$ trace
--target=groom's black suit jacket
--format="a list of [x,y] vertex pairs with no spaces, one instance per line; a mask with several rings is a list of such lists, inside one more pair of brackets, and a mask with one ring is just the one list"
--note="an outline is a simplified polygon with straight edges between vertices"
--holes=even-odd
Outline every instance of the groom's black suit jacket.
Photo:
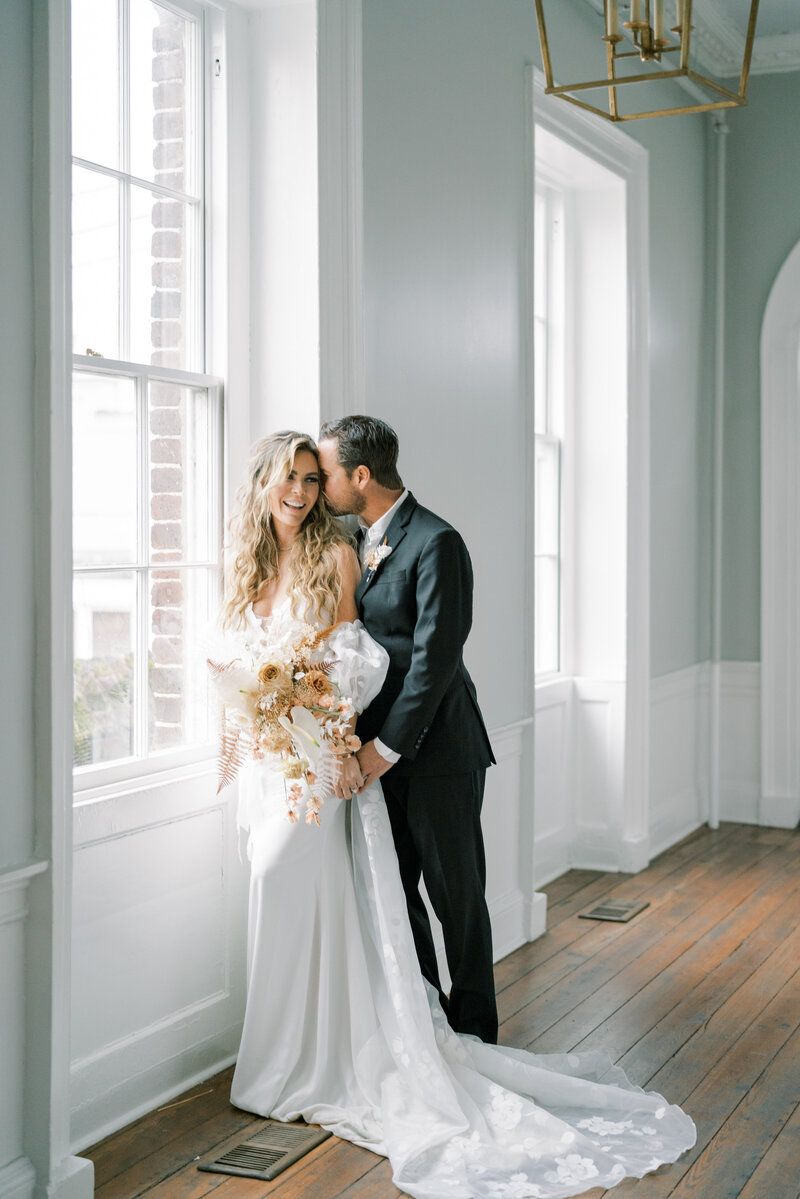
[[363,743],[377,736],[390,749],[403,755],[392,769],[393,776],[438,776],[464,773],[487,767],[494,760],[473,683],[463,662],[462,650],[472,623],[473,576],[469,556],[462,538],[452,526],[422,506],[409,494],[391,521],[385,538],[391,552],[374,571],[365,571],[355,597],[366,630],[387,650],[390,660],[386,681],[378,696],[359,718],[357,731]]

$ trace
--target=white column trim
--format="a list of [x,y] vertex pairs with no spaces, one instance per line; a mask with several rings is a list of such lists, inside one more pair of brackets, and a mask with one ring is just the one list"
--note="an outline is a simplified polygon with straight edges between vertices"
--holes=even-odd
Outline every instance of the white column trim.
[[788,256],[775,281],[766,306],[761,335],[761,795],[759,822],[795,828],[800,820],[800,752],[798,748],[798,730],[800,719],[800,640],[798,624],[800,589],[800,549],[796,514],[800,493],[800,440],[798,360],[800,349],[800,242]]
[[563,140],[623,178],[627,185],[628,319],[628,422],[627,555],[626,574],[627,606],[624,819],[620,863],[625,869],[640,870],[649,862],[649,723],[650,701],[650,479],[649,252],[649,160],[647,150],[627,134],[599,118],[544,94],[544,75],[532,67],[535,121]]
[[718,828],[720,816],[721,732],[721,687],[722,565],[724,521],[723,491],[724,485],[725,320],[726,240],[726,139],[730,129],[723,114],[714,114],[712,128],[717,138],[715,161],[715,296],[713,472],[712,557],[711,667],[710,678],[709,796],[709,827]]
[[320,268],[320,421],[365,411],[363,156],[362,100],[362,0],[319,0],[318,11],[319,246]]
[[71,208],[70,71],[70,0],[52,0],[34,7],[34,47],[36,88],[34,92],[34,282],[36,361],[34,382],[35,472],[38,483],[36,528],[50,531],[36,545],[37,617],[36,717],[37,737],[36,784],[37,856],[50,858],[50,870],[32,878],[29,890],[31,911],[25,931],[29,962],[26,979],[26,1148],[36,1173],[36,1199],[88,1199],[93,1189],[93,1163],[71,1156],[69,1130],[69,1067],[72,853],[72,711],[65,699],[72,691],[71,590],[72,544],[71,515],[71,348],[70,221]]
[[627,183],[628,317],[628,478],[627,511],[628,531],[624,836],[620,868],[637,872],[649,863],[650,784],[649,780],[650,692],[650,369],[649,340],[650,283],[649,264],[649,162],[647,152],[633,140],[614,148],[619,170],[621,166]]
[[523,700],[530,728],[523,741],[522,778],[528,782],[521,799],[519,832],[521,851],[520,866],[524,903],[523,918],[528,939],[532,940],[546,932],[547,896],[536,890],[535,715],[536,709],[535,654],[535,563],[533,551],[535,536],[535,490],[534,421],[535,356],[534,351],[534,252],[535,242],[534,211],[535,173],[534,70],[530,65],[525,71],[524,94],[524,145],[525,192],[524,231],[525,265],[524,280],[525,290],[521,339],[523,383],[522,427],[525,447],[525,506],[524,521],[526,553],[524,568],[524,611],[526,615],[523,644]]

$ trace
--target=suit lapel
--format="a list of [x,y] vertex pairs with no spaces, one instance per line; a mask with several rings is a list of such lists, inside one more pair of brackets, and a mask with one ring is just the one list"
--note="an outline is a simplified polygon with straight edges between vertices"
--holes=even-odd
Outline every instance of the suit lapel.
[[[386,534],[386,543],[394,553],[406,535],[407,526],[418,504],[410,492],[406,499],[393,517]],[[360,606],[362,598],[379,573],[387,558],[373,570],[365,569],[355,595],[356,603]]]

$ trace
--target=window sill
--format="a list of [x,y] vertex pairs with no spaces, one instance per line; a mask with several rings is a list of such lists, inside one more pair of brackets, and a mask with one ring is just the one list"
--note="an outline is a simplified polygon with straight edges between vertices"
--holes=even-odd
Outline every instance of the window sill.
[[550,673],[544,673],[536,675],[534,685],[536,690],[572,681],[572,676],[568,676],[561,672],[552,672]]
[[205,746],[193,751],[186,751],[179,755],[172,753],[166,761],[124,762],[112,765],[83,768],[80,774],[74,774],[73,785],[75,807],[157,789],[193,778],[204,778],[213,774],[217,770],[216,748]]

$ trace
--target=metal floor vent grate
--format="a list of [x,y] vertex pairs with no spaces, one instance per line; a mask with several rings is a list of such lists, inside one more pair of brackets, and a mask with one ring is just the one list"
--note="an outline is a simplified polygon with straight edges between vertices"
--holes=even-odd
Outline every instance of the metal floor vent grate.
[[592,908],[580,913],[580,918],[619,922],[627,922],[649,906],[649,901],[629,901],[605,899]]
[[234,1146],[216,1159],[197,1168],[203,1171],[221,1173],[269,1181],[333,1134],[325,1130],[303,1125],[293,1125],[267,1120],[256,1135]]

